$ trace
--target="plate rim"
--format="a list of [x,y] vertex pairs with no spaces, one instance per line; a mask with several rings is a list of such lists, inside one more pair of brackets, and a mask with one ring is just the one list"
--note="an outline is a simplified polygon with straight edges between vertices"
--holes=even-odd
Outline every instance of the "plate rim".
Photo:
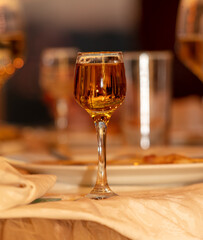
[[[133,165],[108,165],[108,162],[106,166],[107,171],[110,170],[121,170],[138,169],[143,170],[148,169],[146,170],[153,169],[151,170],[164,169],[168,169],[166,170],[173,169],[187,169],[192,168],[203,167],[203,162],[201,163],[183,163],[155,164],[143,164]],[[25,169],[44,169],[49,170],[47,169],[59,171],[60,170],[70,169],[77,170],[96,169],[97,169],[97,165],[63,165],[47,164],[27,163],[25,161],[16,159],[8,158],[7,160],[9,163],[14,165],[18,167],[22,167]]]

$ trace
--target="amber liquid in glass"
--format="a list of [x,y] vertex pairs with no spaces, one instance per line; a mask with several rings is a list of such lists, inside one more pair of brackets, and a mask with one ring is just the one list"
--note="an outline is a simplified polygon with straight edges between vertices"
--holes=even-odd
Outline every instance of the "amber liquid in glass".
[[107,123],[109,120],[113,112],[121,105],[124,100],[126,92],[126,84],[124,67],[124,63],[85,63],[83,64],[76,64],[75,84],[74,91],[75,98],[78,103],[90,114],[94,121],[100,121],[101,119]]
[[177,40],[177,45],[176,47],[177,53],[181,61],[202,81],[203,81],[203,37],[201,37],[197,35],[191,35],[193,36],[183,37],[179,37]]

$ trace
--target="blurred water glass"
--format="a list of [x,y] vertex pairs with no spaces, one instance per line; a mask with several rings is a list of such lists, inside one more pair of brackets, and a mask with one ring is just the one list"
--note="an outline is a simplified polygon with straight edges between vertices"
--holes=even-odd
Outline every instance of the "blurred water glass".
[[152,51],[150,52],[128,52],[124,53],[124,59],[127,81],[127,91],[126,100],[124,104],[122,118],[122,127],[124,135],[128,144],[139,146],[143,149],[146,149],[154,145],[162,145],[167,143],[170,120],[171,92],[172,59],[173,57],[170,51]]
[[58,47],[56,48],[48,48],[43,51],[41,55],[40,78],[40,86],[42,90],[43,96],[53,115],[55,122],[55,128],[58,132],[58,142],[64,142],[67,140],[66,131],[68,127],[69,111],[70,101],[73,96],[74,71],[77,52],[78,50],[73,47],[62,48],[64,47]]
[[42,51],[41,62],[41,66],[40,83],[44,96],[52,102],[54,106],[54,110],[53,110],[55,117],[56,128],[61,129],[66,129],[68,122],[68,103],[69,99],[73,96],[73,92],[74,70],[77,51],[75,48],[49,48]]

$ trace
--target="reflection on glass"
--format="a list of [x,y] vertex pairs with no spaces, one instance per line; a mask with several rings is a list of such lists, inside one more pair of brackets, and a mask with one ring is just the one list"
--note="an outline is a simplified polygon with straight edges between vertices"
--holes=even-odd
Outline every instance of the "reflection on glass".
[[140,77],[140,136],[141,134],[140,142],[140,146],[144,149],[145,149],[149,148],[150,144],[150,90],[149,71],[149,55],[142,53],[139,58],[140,64],[139,66],[140,70],[139,69]]

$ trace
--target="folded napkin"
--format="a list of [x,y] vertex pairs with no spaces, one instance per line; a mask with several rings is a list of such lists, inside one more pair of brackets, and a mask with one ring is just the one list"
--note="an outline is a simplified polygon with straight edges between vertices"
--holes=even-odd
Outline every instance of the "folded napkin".
[[27,204],[40,197],[44,195],[54,184],[56,180],[56,177],[52,175],[26,175],[19,172],[14,168],[7,162],[6,158],[0,157],[0,210],[4,210],[15,206]]

